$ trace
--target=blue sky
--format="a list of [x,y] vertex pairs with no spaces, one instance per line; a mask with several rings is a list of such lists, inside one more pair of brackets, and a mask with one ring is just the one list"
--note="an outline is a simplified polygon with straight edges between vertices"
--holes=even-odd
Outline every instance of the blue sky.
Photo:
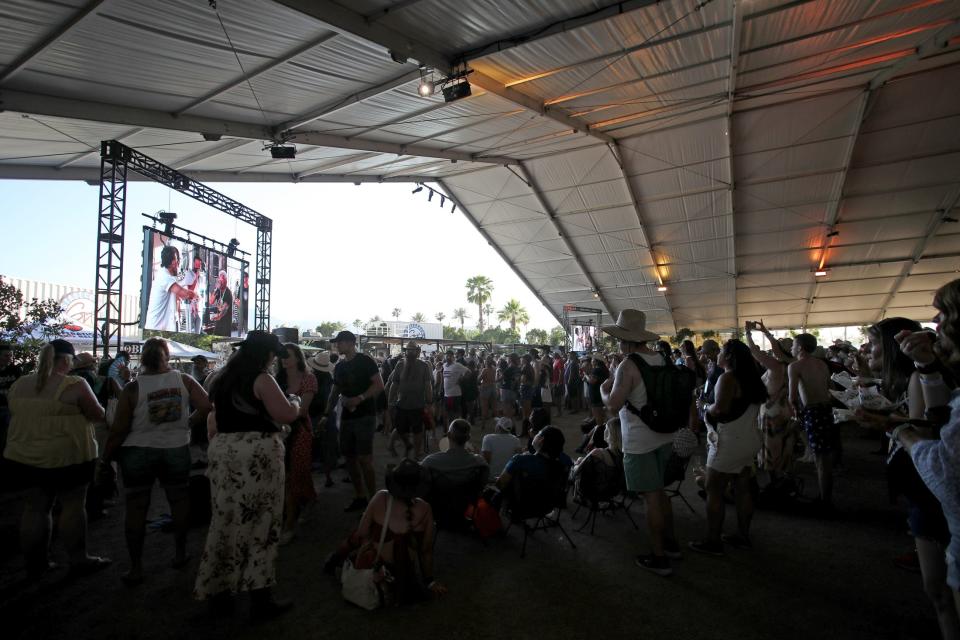
[[[531,316],[530,328],[550,329],[558,323],[458,210],[451,214],[449,200],[442,210],[436,197],[428,204],[425,191],[414,195],[409,184],[276,184],[224,183],[210,186],[274,219],[272,324],[311,327],[324,320],[339,320],[349,324],[355,318],[367,319],[376,314],[388,319],[394,306],[402,309],[401,320],[421,311],[431,320],[438,311],[450,317],[454,308],[463,305],[471,313],[466,326],[476,323],[476,307],[466,302],[465,279],[480,274],[490,277],[495,285],[492,304],[499,309],[511,296],[520,300]],[[0,274],[88,288],[93,287],[99,188],[75,181],[0,181],[0,200],[6,240],[0,256]],[[254,253],[256,236],[253,228],[167,188],[155,184],[130,181],[128,188],[124,291],[138,293],[142,247],[141,227],[149,222],[139,214],[165,210],[177,212],[179,225],[225,242],[236,236],[242,249]]]

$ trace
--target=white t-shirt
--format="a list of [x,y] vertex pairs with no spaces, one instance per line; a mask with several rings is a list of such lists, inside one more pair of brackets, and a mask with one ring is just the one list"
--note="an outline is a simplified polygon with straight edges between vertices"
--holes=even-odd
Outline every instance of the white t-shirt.
[[481,452],[491,452],[491,458],[489,463],[491,478],[501,474],[506,464],[517,452],[522,450],[522,444],[519,438],[511,434],[505,433],[486,434],[482,439]]
[[469,373],[469,369],[458,362],[450,364],[444,363],[443,368],[443,373],[444,393],[445,397],[458,397],[462,395],[460,384],[461,379]]
[[156,273],[152,284],[148,303],[147,318],[144,325],[146,329],[166,331],[176,331],[176,296],[171,290],[177,282],[176,276],[170,274],[167,269],[161,268]]
[[[619,412],[621,423],[622,449],[624,453],[637,455],[653,451],[666,444],[672,443],[675,434],[671,433],[661,434],[652,430],[634,413],[624,405]],[[628,401],[638,410],[647,404],[647,394],[642,378],[628,396]],[[664,366],[664,359],[659,353],[649,354],[640,353],[639,356],[652,366]]]

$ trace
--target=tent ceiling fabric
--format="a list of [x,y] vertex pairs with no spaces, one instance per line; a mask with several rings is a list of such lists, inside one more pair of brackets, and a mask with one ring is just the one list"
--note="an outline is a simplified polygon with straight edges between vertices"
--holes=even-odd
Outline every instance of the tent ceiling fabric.
[[[115,138],[203,181],[322,182],[422,181],[440,184],[487,240],[558,318],[565,304],[602,307],[609,318],[626,308],[643,309],[653,329],[667,336],[679,329],[730,329],[758,316],[774,327],[868,324],[890,315],[930,318],[932,293],[960,270],[960,77],[960,5],[954,0],[551,0],[464,2],[457,0],[220,0],[216,11],[202,0],[60,0],[7,0],[0,23],[0,178],[99,180],[99,141]],[[420,63],[441,73],[468,64],[473,95],[455,102],[417,95]],[[298,144],[295,160],[272,160],[263,146],[281,139]]]

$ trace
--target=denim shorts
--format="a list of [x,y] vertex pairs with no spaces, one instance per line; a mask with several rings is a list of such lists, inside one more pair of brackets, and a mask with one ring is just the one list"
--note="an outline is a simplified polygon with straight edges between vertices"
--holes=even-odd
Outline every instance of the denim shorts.
[[185,445],[180,447],[170,448],[161,448],[130,446],[121,447],[118,458],[125,489],[127,492],[149,490],[158,479],[162,488],[179,488],[188,486],[191,462],[189,447]]

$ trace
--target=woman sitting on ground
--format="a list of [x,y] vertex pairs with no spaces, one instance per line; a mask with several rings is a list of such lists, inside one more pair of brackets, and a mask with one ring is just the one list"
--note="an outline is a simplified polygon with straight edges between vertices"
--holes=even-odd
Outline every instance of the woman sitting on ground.
[[[723,542],[742,548],[750,548],[749,529],[753,513],[751,478],[753,463],[761,445],[757,422],[760,406],[767,398],[767,392],[749,348],[739,340],[731,339],[726,342],[718,358],[717,365],[724,369],[717,383],[714,403],[705,408],[705,419],[708,429],[708,449],[706,479],[708,531],[706,540],[690,543],[690,549],[710,555],[723,555]],[[738,521],[738,535],[724,537],[722,530],[725,512],[724,491],[729,482],[735,482],[735,498]]]
[[[191,461],[189,446],[191,438],[191,420],[204,420],[210,409],[208,395],[193,377],[171,368],[169,364],[170,353],[167,341],[159,337],[152,337],[143,344],[140,361],[140,372],[137,379],[124,387],[118,403],[116,415],[104,453],[104,460],[108,462],[117,457],[121,468],[126,498],[125,535],[132,568],[121,578],[127,586],[135,586],[143,581],[142,558],[147,517],[154,483],[159,480],[169,503],[174,526],[175,554],[171,567],[180,568],[187,564],[186,545],[190,506],[189,492]],[[196,409],[198,416],[190,416],[190,405]]]
[[434,576],[433,556],[434,519],[430,504],[418,497],[426,489],[426,476],[421,466],[413,460],[403,459],[385,478],[386,489],[377,492],[367,506],[357,530],[328,563],[335,562],[340,563],[352,554],[354,567],[358,569],[368,569],[373,566],[383,528],[387,527],[380,559],[391,576],[391,592],[386,599],[397,604],[411,604],[425,599],[432,595],[437,596],[445,594],[447,590]]

